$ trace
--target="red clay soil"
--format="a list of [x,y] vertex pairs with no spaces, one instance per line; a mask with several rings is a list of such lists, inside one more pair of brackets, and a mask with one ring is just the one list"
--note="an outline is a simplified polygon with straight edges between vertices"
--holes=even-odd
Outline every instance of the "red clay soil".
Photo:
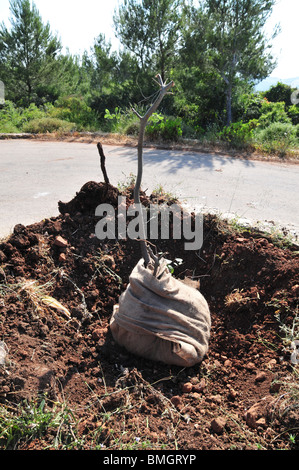
[[[117,345],[110,334],[109,325],[113,307],[129,282],[129,275],[141,256],[137,240],[100,240],[94,235],[96,226],[95,207],[104,201],[117,207],[118,189],[105,183],[87,182],[69,203],[59,202],[60,215],[29,226],[16,225],[12,235],[0,243],[0,338],[8,348],[6,364],[0,367],[0,423],[5,410],[15,416],[22,416],[24,406],[50,413],[53,418],[51,425],[15,435],[10,441],[4,431],[0,435],[0,447],[19,449],[170,449],[174,450],[279,449],[298,449],[299,412],[298,365],[291,364],[290,332],[298,316],[299,258],[296,246],[277,244],[268,235],[248,230],[236,233],[224,222],[213,216],[204,216],[204,242],[200,252],[184,251],[184,240],[152,240],[159,252],[165,253],[168,259],[182,258],[183,263],[174,267],[174,277],[200,280],[200,289],[210,305],[212,324],[209,352],[201,364],[185,369],[136,357]],[[59,309],[45,303],[45,295],[50,295],[68,310]],[[148,205],[152,198],[142,194],[143,204]],[[128,203],[132,198],[132,191],[127,191]]]

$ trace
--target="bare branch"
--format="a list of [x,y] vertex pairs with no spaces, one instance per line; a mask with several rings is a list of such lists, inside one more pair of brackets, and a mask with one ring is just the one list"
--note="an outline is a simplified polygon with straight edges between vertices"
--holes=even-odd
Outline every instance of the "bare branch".
[[133,113],[140,119],[142,119],[142,117],[133,107],[132,109]]

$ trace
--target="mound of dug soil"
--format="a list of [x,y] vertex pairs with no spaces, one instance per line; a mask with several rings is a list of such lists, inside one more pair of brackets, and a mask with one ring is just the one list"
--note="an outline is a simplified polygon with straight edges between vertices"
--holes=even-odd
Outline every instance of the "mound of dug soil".
[[[24,416],[24,409],[34,410],[49,418],[48,425],[28,426],[9,438],[4,425],[0,424],[0,442],[1,448],[34,449],[233,449],[298,449],[298,384],[295,379],[299,366],[291,362],[293,332],[298,317],[299,257],[295,247],[278,245],[266,235],[249,231],[235,232],[224,222],[212,216],[204,216],[204,244],[199,252],[184,251],[184,240],[151,240],[173,263],[174,277],[200,280],[200,288],[211,309],[212,326],[209,352],[200,365],[184,369],[135,357],[116,345],[108,328],[113,308],[126,287],[132,270],[141,257],[138,242],[133,240],[99,240],[95,235],[95,207],[104,201],[116,208],[119,191],[109,184],[89,182],[67,203],[59,202],[60,215],[29,226],[16,225],[12,235],[0,243],[0,338],[7,354],[0,367],[0,423],[8,416]],[[143,204],[149,204],[152,199],[142,193]],[[128,202],[132,201],[132,191],[126,194]]]

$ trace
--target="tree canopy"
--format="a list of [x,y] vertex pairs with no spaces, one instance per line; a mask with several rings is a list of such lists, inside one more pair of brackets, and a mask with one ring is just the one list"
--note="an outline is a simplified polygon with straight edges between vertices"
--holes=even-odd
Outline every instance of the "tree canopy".
[[[275,0],[202,0],[198,9],[193,10],[190,27],[188,31],[189,61],[196,41],[198,50],[197,54],[202,67],[217,74],[222,82],[226,100],[226,120],[228,125],[232,120],[232,103],[234,92],[240,83],[248,83],[263,80],[274,70],[275,62],[270,52],[271,46],[264,33],[264,26],[272,11]],[[277,34],[275,30],[270,40]]]
[[116,34],[125,48],[132,52],[137,58],[141,71],[150,67],[155,72],[160,74],[164,81],[165,75],[173,63],[182,23],[181,16],[184,1],[180,0],[124,0],[124,4],[119,7],[114,16],[114,23]]

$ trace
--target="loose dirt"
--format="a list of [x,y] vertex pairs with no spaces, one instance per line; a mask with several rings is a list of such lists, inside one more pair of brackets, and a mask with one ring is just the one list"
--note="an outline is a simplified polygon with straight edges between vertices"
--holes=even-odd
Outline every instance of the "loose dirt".
[[[150,240],[172,263],[174,276],[200,281],[200,289],[211,309],[212,326],[209,352],[201,364],[185,369],[135,357],[117,345],[110,334],[109,325],[113,307],[129,282],[129,275],[141,256],[138,240],[100,240],[94,235],[96,226],[95,207],[104,202],[117,207],[118,189],[106,183],[87,182],[70,202],[59,202],[60,215],[28,226],[16,225],[12,235],[0,243],[0,338],[7,346],[6,362],[0,368],[0,403],[3,410],[18,416],[22,405],[40,407],[42,402],[44,411],[64,418],[59,423],[11,441],[8,448],[27,449],[174,449],[220,450],[229,449],[298,449],[299,412],[298,365],[291,363],[291,331],[298,316],[299,262],[298,247],[278,243],[267,235],[249,230],[235,231],[223,221],[208,215],[204,217],[204,244],[199,252],[184,251],[184,240]],[[154,198],[142,193],[142,202],[147,206]],[[7,448],[8,439],[2,433],[1,448]],[[126,194],[128,204],[132,203],[132,191],[129,187]],[[175,263],[179,257],[183,263]]]

